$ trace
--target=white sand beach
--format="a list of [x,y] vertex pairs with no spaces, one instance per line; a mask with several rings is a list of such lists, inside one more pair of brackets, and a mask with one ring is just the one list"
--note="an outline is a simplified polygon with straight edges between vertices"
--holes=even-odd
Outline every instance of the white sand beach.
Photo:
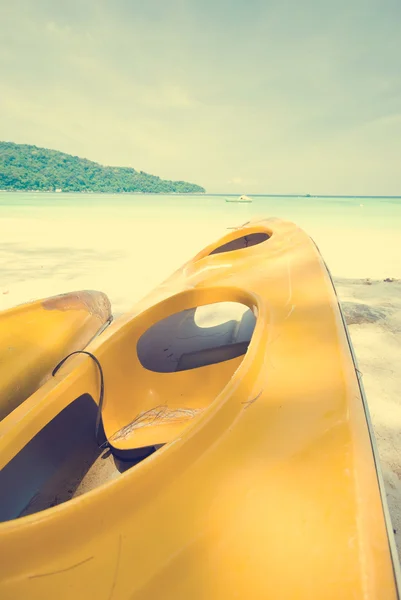
[[[223,235],[229,226],[236,226],[248,220],[246,210],[217,214],[212,218],[192,218],[187,214],[180,218],[167,212],[149,211],[143,216],[110,208],[104,209],[85,208],[72,215],[71,209],[60,208],[46,213],[15,211],[2,217],[2,234],[0,242],[0,310],[41,297],[82,289],[97,289],[109,294],[115,317],[124,312],[173,271],[207,244]],[[401,368],[401,258],[396,248],[401,246],[400,234],[395,230],[353,230],[350,225],[340,230],[338,222],[332,226],[311,222],[308,227],[300,223],[316,241],[335,279],[337,290],[345,312],[364,383],[380,455],[393,525],[399,550],[401,552]],[[385,282],[386,277],[395,279]]]

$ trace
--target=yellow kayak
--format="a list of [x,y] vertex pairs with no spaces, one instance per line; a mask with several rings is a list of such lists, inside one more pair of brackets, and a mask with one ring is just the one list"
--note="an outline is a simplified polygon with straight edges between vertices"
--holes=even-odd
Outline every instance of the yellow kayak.
[[5,417],[39,388],[51,375],[52,370],[66,353],[85,347],[97,333],[111,318],[110,305],[108,299],[102,292],[82,291],[53,297],[25,304],[0,312],[0,420]]
[[270,219],[246,224],[207,247],[85,348],[89,355],[68,357],[49,381],[0,423],[0,597],[4,600],[92,599],[101,600],[224,600],[234,598],[258,600],[396,600],[398,569],[394,541],[363,389],[358,378],[348,334],[329,273],[313,241],[293,223]]

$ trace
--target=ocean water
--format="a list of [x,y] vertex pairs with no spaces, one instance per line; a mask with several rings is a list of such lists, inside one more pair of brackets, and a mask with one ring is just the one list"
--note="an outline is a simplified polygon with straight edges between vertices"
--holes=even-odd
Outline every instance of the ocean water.
[[206,245],[227,232],[227,227],[239,225],[255,217],[278,217],[293,221],[303,228],[317,243],[334,277],[371,278],[401,277],[401,198],[319,198],[254,196],[252,204],[225,203],[225,196],[203,195],[174,195],[10,193],[0,192],[0,308],[35,298],[76,289],[102,289],[109,295],[118,310],[124,310]]

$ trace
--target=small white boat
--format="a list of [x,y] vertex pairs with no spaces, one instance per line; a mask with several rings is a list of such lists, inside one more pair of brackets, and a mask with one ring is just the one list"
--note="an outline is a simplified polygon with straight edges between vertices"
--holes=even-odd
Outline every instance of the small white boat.
[[237,202],[246,203],[252,202],[252,199],[245,195],[241,195],[240,197],[236,199],[232,198],[225,198],[226,202],[234,202],[239,203]]

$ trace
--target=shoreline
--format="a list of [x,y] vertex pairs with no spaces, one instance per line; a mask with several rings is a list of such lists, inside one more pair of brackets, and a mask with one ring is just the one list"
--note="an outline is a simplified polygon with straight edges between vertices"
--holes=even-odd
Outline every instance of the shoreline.
[[[225,193],[219,192],[143,192],[138,191],[126,192],[105,192],[89,190],[83,191],[32,190],[8,189],[0,189],[0,193],[15,194],[15,193],[36,194],[94,194],[103,196],[106,195],[143,195],[147,196],[151,195],[162,196],[193,196],[216,197],[221,197],[230,196],[237,197],[240,193],[230,192]],[[310,198],[315,199],[321,198],[330,199],[397,199],[401,200],[401,195],[354,195],[332,194],[307,194],[293,193],[285,194],[279,193],[275,194],[267,193],[251,193],[252,198],[293,198],[306,199]]]

